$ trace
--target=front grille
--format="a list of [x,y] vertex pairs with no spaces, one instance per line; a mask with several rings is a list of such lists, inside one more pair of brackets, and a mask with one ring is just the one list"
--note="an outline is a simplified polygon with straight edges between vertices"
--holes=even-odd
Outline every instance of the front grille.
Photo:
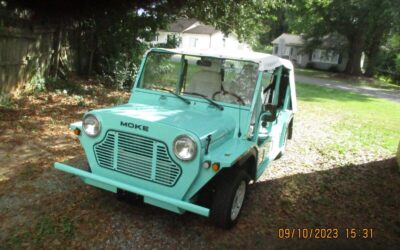
[[164,143],[148,138],[133,134],[117,131],[108,131],[104,139],[99,143],[94,146],[94,150],[98,165],[101,167],[109,169],[132,176],[168,186],[173,186],[178,179],[181,173],[181,168],[173,162],[168,153],[167,147]]

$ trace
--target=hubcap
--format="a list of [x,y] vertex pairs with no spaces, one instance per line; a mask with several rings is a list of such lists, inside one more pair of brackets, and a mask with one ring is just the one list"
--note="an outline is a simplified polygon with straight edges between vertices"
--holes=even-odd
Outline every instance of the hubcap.
[[237,190],[236,191],[232,206],[231,211],[231,219],[232,221],[236,219],[239,214],[240,211],[243,204],[244,199],[246,190],[246,185],[245,181],[242,180]]

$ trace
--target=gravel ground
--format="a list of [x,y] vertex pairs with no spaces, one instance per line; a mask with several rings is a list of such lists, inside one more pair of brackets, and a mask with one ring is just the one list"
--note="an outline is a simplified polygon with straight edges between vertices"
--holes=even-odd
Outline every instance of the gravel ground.
[[[300,102],[300,113],[296,114],[294,136],[284,156],[279,160],[273,162],[257,183],[250,186],[250,193],[237,227],[227,231],[215,228],[206,218],[188,213],[179,215],[139,202],[118,202],[113,194],[83,184],[78,178],[55,170],[52,166],[52,162],[67,160],[83,153],[76,139],[66,130],[65,125],[80,118],[83,112],[98,105],[87,100],[89,106],[81,107],[67,96],[54,95],[50,103],[45,95],[28,102],[21,101],[19,110],[0,110],[0,162],[0,249],[24,248],[29,249],[62,249],[66,248],[89,249],[225,249],[306,248],[394,248],[400,244],[400,217],[398,212],[400,207],[400,177],[393,154],[383,151],[367,151],[338,155],[324,149],[326,143],[336,139],[336,134],[330,125],[336,120],[338,115],[311,112]],[[338,239],[327,240],[279,239],[278,231],[282,228],[339,228]],[[373,228],[373,239],[346,239],[346,228]],[[107,95],[99,103],[111,104],[120,93],[116,92]],[[21,108],[33,102],[33,107]]]

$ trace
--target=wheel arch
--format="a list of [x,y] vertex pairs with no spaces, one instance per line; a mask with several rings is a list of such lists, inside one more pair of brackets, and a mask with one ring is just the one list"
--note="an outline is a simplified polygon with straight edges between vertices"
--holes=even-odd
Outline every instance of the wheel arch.
[[250,178],[250,179],[255,181],[257,177],[257,162],[258,152],[256,148],[252,147],[244,154],[237,159],[230,167],[221,169],[213,178],[198,191],[197,195],[205,194],[214,189],[214,188],[221,179],[233,174],[243,169],[244,169]]
[[250,178],[250,179],[254,180],[256,179],[257,167],[258,152],[256,148],[252,147],[249,151],[242,156],[238,158],[234,164],[233,163],[234,168],[244,169],[248,174]]

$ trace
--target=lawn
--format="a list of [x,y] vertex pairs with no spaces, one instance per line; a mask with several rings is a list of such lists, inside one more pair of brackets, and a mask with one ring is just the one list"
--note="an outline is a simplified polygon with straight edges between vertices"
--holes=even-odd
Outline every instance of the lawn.
[[331,125],[335,132],[335,140],[332,146],[337,147],[340,152],[345,151],[355,151],[364,149],[381,150],[394,153],[397,149],[400,138],[400,104],[386,100],[373,98],[366,96],[345,91],[303,84],[298,84],[297,89],[299,96],[300,104],[304,109],[308,113],[312,112],[317,114],[321,117],[331,116],[333,119]]
[[375,78],[357,77],[346,75],[342,73],[335,73],[327,71],[310,69],[300,68],[295,69],[296,74],[324,79],[336,80],[346,84],[365,87],[377,88],[391,90],[400,90],[400,85],[398,85],[380,80]]

